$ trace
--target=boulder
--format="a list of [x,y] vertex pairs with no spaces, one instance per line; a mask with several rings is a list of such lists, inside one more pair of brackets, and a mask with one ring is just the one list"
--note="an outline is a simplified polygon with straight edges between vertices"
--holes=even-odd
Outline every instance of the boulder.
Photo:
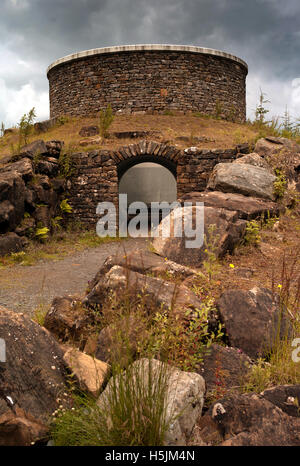
[[198,424],[199,434],[203,442],[207,445],[234,446],[300,446],[300,419],[289,416],[271,402],[255,394],[238,394],[234,393],[218,401],[211,406],[209,410],[200,420]]
[[[112,391],[112,387],[118,387],[122,381],[118,377],[127,377],[131,382],[131,391],[138,399],[140,392],[150,395],[149,389],[154,392],[159,396],[159,383],[165,390],[165,396],[164,400],[165,412],[165,419],[169,424],[165,437],[164,446],[185,446],[189,437],[197,420],[201,415],[204,402],[205,384],[204,380],[199,374],[184,372],[156,360],[141,359],[132,364],[126,372],[109,382],[106,388],[99,398],[97,403],[100,408],[106,410],[108,423],[111,422],[109,418],[109,402]],[[143,409],[139,405],[138,408]]]
[[[36,432],[45,432],[52,413],[61,405],[65,407],[69,406],[70,398],[66,391],[65,381],[66,369],[63,359],[63,351],[48,331],[22,314],[18,314],[1,307],[0,312],[0,334],[5,343],[6,349],[6,362],[0,362],[0,440],[2,431],[5,443],[23,446],[26,438],[26,445],[37,440]],[[10,431],[8,427],[10,422],[14,426]],[[34,426],[43,424],[40,430]],[[18,411],[22,409],[22,414]]]
[[2,214],[0,217],[0,232],[5,232],[14,230],[24,217],[25,189],[25,184],[20,175],[14,171],[10,172],[0,173],[0,210]]
[[34,129],[37,133],[41,133],[46,132],[51,129],[57,125],[58,119],[54,117],[54,118],[49,119],[44,121],[34,123]]
[[79,297],[66,296],[64,297],[55,297],[50,308],[45,317],[44,326],[53,334],[63,342],[70,341],[79,345],[80,349],[83,349],[90,332],[89,327],[95,322],[96,316],[90,312],[81,305],[81,301]]
[[256,287],[248,291],[235,289],[225,291],[221,296],[217,302],[217,307],[221,320],[225,326],[230,345],[242,350],[252,358],[256,358],[267,354],[273,347],[276,341],[278,334],[282,338],[289,333],[290,327],[290,322],[285,312],[283,312],[279,303],[279,296],[264,288],[258,288]]
[[1,230],[7,230],[7,226],[11,223],[11,219],[14,217],[15,209],[11,202],[9,201],[4,201],[0,203],[0,220]]
[[38,175],[37,179],[36,179],[34,184],[30,185],[30,190],[32,193],[32,201],[36,204],[44,204],[51,207],[55,208],[58,201],[58,197],[57,192],[53,189],[48,176],[44,175]]
[[254,149],[257,154],[262,157],[267,158],[280,153],[282,150],[296,153],[300,153],[300,146],[296,142],[286,138],[279,137],[275,137],[269,136],[271,137],[262,138],[257,141]]
[[95,126],[92,125],[88,126],[84,126],[80,129],[79,134],[79,135],[83,137],[87,137],[99,135],[100,132],[99,127],[100,126],[93,125]]
[[[201,215],[203,211],[202,207],[178,207],[162,220],[158,228],[157,235],[153,240],[153,246],[158,254],[168,259],[190,267],[201,267],[203,260],[207,257],[205,251],[206,247],[204,241],[202,230],[203,225]],[[224,256],[227,252],[231,253],[242,238],[246,225],[246,221],[238,219],[238,215],[236,211],[232,211],[210,207],[204,207],[204,233],[208,239],[210,226],[215,224],[215,230],[213,234],[216,244],[216,257]],[[181,217],[184,217],[184,222],[189,222],[190,225],[195,223],[196,214],[199,214],[199,225],[197,225],[197,234],[200,244],[195,247],[188,247],[187,241],[194,240],[194,238],[185,236],[184,231],[182,237],[174,237],[174,224],[176,229],[178,219],[181,223]],[[169,223],[171,227],[169,230]]]
[[0,235],[0,256],[2,256],[13,253],[21,251],[27,244],[27,242],[26,238],[18,236],[18,235],[12,232],[6,234]]
[[251,196],[271,200],[275,200],[273,184],[276,178],[276,177],[267,170],[263,168],[247,164],[229,163],[220,163],[215,166],[208,182],[207,188],[216,191],[236,193],[242,194],[246,196]]
[[152,276],[163,277],[161,276],[183,279],[193,275],[196,271],[190,268],[181,265],[169,260],[167,260],[159,255],[146,250],[140,250],[136,249],[126,254],[118,252],[114,255],[107,258],[101,268],[100,268],[90,286],[94,287],[101,277],[109,271],[113,266],[117,265],[125,268],[145,275],[147,274]]
[[258,140],[255,147],[255,152],[266,159],[272,167],[276,168],[283,172],[288,181],[292,182],[296,182],[300,181],[299,177],[300,169],[300,146],[294,141],[286,138],[268,137],[263,139]]
[[50,140],[52,141],[48,141],[44,144],[46,144],[47,152],[48,156],[58,159],[64,146],[64,141],[56,140]]
[[285,385],[273,387],[268,389],[264,390],[261,394],[264,398],[280,408],[284,412],[290,416],[296,417],[300,418],[300,408],[299,410],[300,402],[300,384],[296,385]]
[[28,414],[21,409],[17,407],[14,411],[8,411],[4,414],[0,415],[0,446],[29,446],[37,440],[41,441],[42,440],[47,439],[48,433],[48,427],[44,424]]
[[219,396],[223,397],[228,391],[234,390],[238,391],[243,382],[242,379],[247,373],[251,365],[251,359],[244,353],[240,350],[234,348],[222,346],[214,343],[207,351],[203,358],[203,362],[199,371],[205,381],[207,390],[206,393],[206,397],[213,396]]
[[56,177],[59,171],[59,166],[56,159],[47,158],[46,160],[40,160],[37,165],[36,170],[36,172],[51,177]]
[[182,197],[179,201],[180,203],[189,202],[195,203],[198,202],[203,202],[206,207],[223,208],[230,211],[237,211],[239,219],[251,220],[259,217],[262,215],[278,216],[283,209],[280,205],[274,202],[265,200],[262,199],[235,193],[225,193],[218,191],[205,191],[203,192],[191,192],[184,195]]
[[263,168],[270,172],[270,173],[274,174],[273,168],[270,166],[266,160],[256,153],[255,152],[243,156],[233,161],[233,163],[246,164],[252,165],[258,167]]
[[163,308],[167,310],[171,309],[175,312],[183,315],[186,310],[190,308],[199,308],[201,303],[194,293],[189,290],[186,286],[182,285],[179,286],[172,282],[168,282],[159,278],[147,276],[119,266],[113,266],[106,274],[102,275],[83,301],[83,304],[90,307],[95,307],[101,308],[106,299],[114,293],[121,297],[127,293],[131,296],[132,302],[140,296],[143,295],[151,313],[153,309]]
[[96,398],[99,396],[102,387],[109,372],[109,366],[103,362],[79,351],[74,348],[69,348],[64,355],[64,360],[65,362],[77,379],[79,384],[79,388]]
[[1,167],[0,172],[15,172],[22,177],[24,181],[28,181],[32,178],[33,174],[33,168],[31,160],[28,158],[24,157],[24,158],[16,162],[4,165],[5,166]]
[[48,150],[47,149],[45,142],[42,140],[36,140],[31,143],[26,145],[22,147],[19,154],[13,157],[14,160],[18,160],[21,158],[26,157],[32,160],[35,158],[33,157],[47,155]]

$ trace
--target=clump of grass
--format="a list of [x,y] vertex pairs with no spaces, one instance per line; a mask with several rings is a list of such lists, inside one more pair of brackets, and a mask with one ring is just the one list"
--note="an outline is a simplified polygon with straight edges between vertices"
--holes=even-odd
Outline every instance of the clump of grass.
[[86,398],[75,398],[75,407],[71,410],[64,412],[57,418],[52,427],[52,437],[56,446],[146,446],[163,445],[165,435],[170,424],[173,420],[171,416],[167,416],[167,399],[168,367],[165,363],[154,367],[152,360],[143,360],[131,365],[123,372],[118,372],[111,378],[105,391],[100,398],[99,402]]
[[[281,283],[276,285],[274,281],[274,270],[273,273],[272,288],[273,292],[277,291],[279,295],[280,317],[277,323],[274,323],[274,344],[268,355],[264,358],[260,358],[251,368],[244,382],[242,391],[249,391],[260,392],[272,386],[290,384],[300,384],[300,369],[299,364],[294,361],[292,357],[292,353],[294,349],[292,343],[295,338],[299,338],[300,332],[300,314],[299,310],[300,300],[300,275],[298,266],[299,262],[299,248],[295,251],[295,255],[292,260],[283,255],[281,266]],[[285,324],[286,330],[284,336],[281,338],[282,318],[291,324],[289,328]]]
[[207,234],[204,235],[205,255],[206,256],[203,262],[204,269],[208,276],[209,280],[212,280],[215,275],[217,274],[220,269],[220,266],[217,255],[218,247],[220,238],[220,234],[216,234],[216,224],[211,224],[208,228]]
[[109,137],[108,130],[112,123],[114,119],[114,115],[110,103],[105,110],[101,110],[99,118],[99,132],[101,137],[105,138]]
[[45,320],[46,315],[48,311],[48,307],[44,304],[41,303],[34,309],[32,321],[33,320],[41,326],[44,326]]
[[[292,344],[293,338],[286,337],[278,341],[268,358],[260,358],[251,368],[242,388],[242,391],[249,392],[249,391],[259,393],[268,388],[279,385],[289,385],[300,384],[300,372],[299,363],[294,362],[292,358],[292,353],[293,349]],[[294,323],[293,334],[300,336],[300,327],[299,322]]]

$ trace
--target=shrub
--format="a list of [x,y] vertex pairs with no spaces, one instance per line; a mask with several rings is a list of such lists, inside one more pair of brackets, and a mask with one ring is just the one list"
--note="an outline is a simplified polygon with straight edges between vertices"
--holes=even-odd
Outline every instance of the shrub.
[[260,233],[260,228],[259,224],[256,220],[252,220],[247,222],[247,223],[243,240],[244,245],[252,245],[250,244],[257,246],[260,242],[261,238]]
[[19,142],[20,146],[24,144],[28,144],[28,138],[31,133],[32,132],[34,119],[36,118],[35,110],[34,106],[28,113],[23,115],[18,125],[19,129]]
[[68,214],[72,213],[72,206],[68,203],[68,199],[65,199],[61,201],[60,205],[60,209],[63,213],[67,213]]
[[276,174],[276,179],[274,182],[274,195],[275,195],[277,199],[283,197],[286,190],[287,184],[286,178],[282,171],[278,169],[275,170]]
[[100,136],[105,138],[108,137],[108,129],[111,125],[114,119],[114,117],[112,109],[110,103],[105,110],[101,110],[99,120],[99,128]]
[[35,236],[39,241],[44,242],[48,237],[49,229],[46,227],[39,227],[36,229]]
[[74,163],[72,157],[71,149],[64,151],[62,150],[59,157],[59,174],[64,178],[68,178],[72,176],[75,170],[75,168]]
[[216,224],[211,224],[208,228],[208,233],[204,235],[204,242],[205,248],[204,253],[205,251],[206,258],[203,262],[203,266],[208,276],[209,280],[212,280],[215,274],[217,274],[220,268],[220,264],[219,264],[217,255],[219,239],[220,239],[220,235],[216,233]]

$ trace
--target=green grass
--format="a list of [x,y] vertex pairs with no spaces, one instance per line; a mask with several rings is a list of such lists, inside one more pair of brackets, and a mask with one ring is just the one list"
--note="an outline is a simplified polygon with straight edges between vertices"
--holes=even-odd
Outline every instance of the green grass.
[[277,337],[275,345],[266,358],[259,358],[250,370],[244,381],[242,388],[242,392],[252,392],[259,393],[268,388],[280,385],[289,385],[300,384],[300,363],[293,362],[292,353],[294,349],[292,345],[293,339],[300,336],[300,319],[299,312],[296,312],[295,317],[292,323],[292,330],[291,335],[282,337],[284,338]]
[[88,398],[76,397],[73,409],[60,413],[52,425],[51,433],[55,446],[148,446],[163,445],[166,432],[173,419],[172,414],[167,416],[167,399],[168,365],[160,364],[156,370],[151,360],[143,360],[136,364],[130,365],[125,372],[117,372],[110,380],[98,403]]
[[50,237],[49,238],[46,243],[40,243],[36,241],[31,241],[24,251],[0,257],[0,267],[12,266],[17,265],[30,266],[35,264],[39,261],[55,261],[60,260],[76,252],[89,248],[94,248],[109,242],[120,241],[120,239],[108,237],[104,238],[99,237],[95,232],[86,230],[87,231],[57,233]]

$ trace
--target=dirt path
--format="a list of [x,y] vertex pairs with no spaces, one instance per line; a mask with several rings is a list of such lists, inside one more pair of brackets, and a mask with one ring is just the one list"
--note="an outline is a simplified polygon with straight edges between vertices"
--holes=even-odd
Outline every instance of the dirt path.
[[16,266],[0,270],[0,305],[18,312],[23,312],[32,315],[35,309],[41,305],[46,306],[50,305],[54,297],[69,294],[80,294],[84,292],[87,286],[88,281],[92,279],[102,264],[108,256],[117,252],[120,248],[124,249],[128,252],[135,248],[146,248],[146,240],[142,239],[132,239],[120,242],[105,243],[99,247],[85,250],[67,257],[62,260],[57,261],[41,262],[33,266]]

